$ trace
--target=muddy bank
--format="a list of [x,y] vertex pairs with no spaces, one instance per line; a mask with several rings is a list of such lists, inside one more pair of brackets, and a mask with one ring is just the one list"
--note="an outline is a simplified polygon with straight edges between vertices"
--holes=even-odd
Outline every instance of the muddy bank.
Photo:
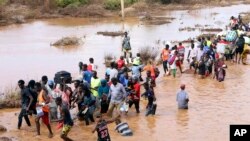
[[[62,8],[56,7],[54,4],[52,8],[46,9],[42,6],[37,6],[25,5],[18,3],[8,4],[0,7],[0,26],[5,26],[11,24],[21,24],[26,22],[30,19],[46,19],[51,18],[74,17],[96,17],[100,18],[105,17],[113,17],[121,14],[119,10],[107,10],[101,2],[91,2],[90,4],[81,6],[69,6]],[[164,11],[171,10],[187,10],[207,8],[207,6],[213,7],[220,6],[227,6],[242,3],[241,1],[232,1],[228,2],[215,0],[208,3],[203,2],[199,2],[195,1],[186,2],[183,4],[174,3],[165,5],[157,2],[149,3],[142,2],[138,2],[129,7],[125,8],[125,17],[135,17],[142,16],[146,14],[155,15],[160,15],[164,14]],[[163,17],[164,18],[154,17],[150,20],[146,20],[145,24],[154,25],[160,25],[168,23],[172,21],[167,18]],[[249,3],[250,0],[245,0],[244,3]],[[214,13],[214,15],[216,14],[218,13]]]
[[64,37],[59,40],[53,43],[51,43],[51,46],[61,47],[76,46],[80,45],[82,41],[81,42],[81,38],[75,37]]
[[104,17],[108,17],[113,16],[114,12],[109,11],[105,9],[100,5],[93,4],[79,7],[72,7],[58,8],[50,9],[49,11],[45,11],[43,7],[40,6],[36,7],[32,7],[27,5],[17,4],[9,4],[11,5],[0,6],[0,26],[4,26],[12,24],[19,24],[26,23],[28,20],[33,19],[50,19],[54,18],[71,17],[100,17],[98,18]]
[[6,90],[2,97],[0,99],[0,109],[7,108],[17,108],[21,107],[21,100],[20,102],[21,98],[19,93],[20,92],[14,89],[8,89],[10,90]]
[[0,141],[12,141],[12,139],[8,137],[0,137]]
[[203,32],[220,32],[224,30],[220,28],[209,28],[203,27],[199,25],[195,25],[195,27],[189,27],[179,28],[179,31],[190,31],[188,32],[192,31],[196,31],[197,30]]
[[115,37],[116,36],[123,36],[124,34],[124,32],[122,31],[118,31],[112,32],[106,31],[102,32],[101,31],[97,32],[98,35],[109,36]]
[[143,24],[150,25],[161,25],[170,23],[176,18],[170,17],[161,17],[153,16],[147,13],[145,16],[140,19],[140,20]]
[[0,126],[0,132],[6,132],[7,130],[7,128],[1,125]]

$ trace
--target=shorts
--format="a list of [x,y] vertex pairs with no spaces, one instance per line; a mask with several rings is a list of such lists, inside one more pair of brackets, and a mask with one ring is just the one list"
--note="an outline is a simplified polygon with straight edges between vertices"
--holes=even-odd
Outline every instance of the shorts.
[[70,131],[72,127],[73,126],[67,125],[64,124],[63,126],[62,133],[60,134],[67,136]]
[[44,112],[44,115],[41,117],[43,122],[45,125],[49,125],[50,124],[49,119],[49,113],[48,112]]
[[131,49],[128,50],[124,49],[123,48],[123,52],[130,53],[131,53]]
[[179,67],[180,67],[182,63],[180,62],[182,61],[178,60],[176,62],[176,66]]
[[243,48],[236,48],[236,54],[242,54],[243,52]]

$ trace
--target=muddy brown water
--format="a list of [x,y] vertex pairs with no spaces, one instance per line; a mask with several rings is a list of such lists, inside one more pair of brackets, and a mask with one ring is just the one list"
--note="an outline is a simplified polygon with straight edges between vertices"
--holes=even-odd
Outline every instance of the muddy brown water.
[[[141,47],[149,45],[162,47],[154,43],[157,41],[183,40],[189,37],[194,37],[201,33],[200,31],[188,32],[179,32],[177,28],[189,26],[193,27],[197,24],[204,25],[210,25],[214,28],[223,28],[231,15],[236,15],[241,12],[248,12],[250,5],[235,5],[235,6],[219,8],[209,8],[201,10],[187,11],[178,11],[166,12],[166,16],[175,16],[176,18],[171,24],[153,26],[143,25],[136,19],[128,19],[123,24],[117,18],[99,20],[95,19],[80,19],[68,18],[36,21],[21,25],[13,25],[0,28],[0,60],[1,70],[0,76],[2,89],[10,85],[14,87],[17,80],[21,78],[28,79],[33,78],[37,80],[46,73],[51,79],[57,70],[67,70],[76,75],[78,71],[77,65],[79,61],[87,62],[89,57],[94,57],[99,67],[100,76],[104,69],[103,63],[103,57],[105,53],[112,53],[118,57],[121,53],[119,48],[123,37],[109,37],[97,35],[97,31],[119,31],[117,30],[129,31],[134,53]],[[226,80],[227,81],[219,83],[211,78],[204,79],[200,79],[192,74],[178,74],[176,79],[169,77],[161,77],[158,79],[156,92],[158,106],[156,115],[147,117],[144,116],[146,101],[141,99],[141,112],[138,116],[133,108],[129,110],[128,116],[123,116],[122,120],[128,122],[134,133],[133,137],[123,137],[114,131],[115,124],[109,124],[109,130],[113,141],[133,141],[137,140],[152,141],[177,141],[181,140],[190,141],[224,141],[229,140],[229,124],[249,124],[250,120],[249,113],[250,99],[248,90],[250,79],[250,70],[249,66],[237,65],[227,62],[228,66]],[[33,119],[31,128],[27,127],[25,122],[21,131],[16,130],[18,109],[0,109],[0,124],[6,126],[9,132],[4,133],[0,133],[0,136],[5,136],[10,137],[14,140],[26,141],[29,140],[35,140],[39,141],[48,140],[46,127],[42,126],[41,137],[35,137],[35,125]],[[82,140],[93,141],[97,139],[96,134],[91,133],[93,125],[87,127],[81,122],[76,121],[76,123],[69,135],[73,140],[78,141]],[[85,43],[77,48],[65,49],[64,50],[49,46],[51,43],[64,36],[70,36],[72,35],[83,37]],[[186,89],[190,97],[190,110],[178,110],[175,99],[180,83],[184,83],[187,85]],[[60,131],[56,130],[55,124],[53,124],[53,130],[55,135],[52,140],[59,140]],[[215,15],[214,12],[219,13]]]

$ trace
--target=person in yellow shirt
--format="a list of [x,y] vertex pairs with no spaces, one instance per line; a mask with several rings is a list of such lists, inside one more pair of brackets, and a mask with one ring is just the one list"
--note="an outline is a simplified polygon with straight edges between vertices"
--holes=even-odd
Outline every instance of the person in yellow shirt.
[[92,71],[91,85],[90,83],[91,87],[91,91],[93,95],[93,96],[98,97],[98,89],[101,85],[101,78],[100,80],[97,76],[97,72],[96,71]]

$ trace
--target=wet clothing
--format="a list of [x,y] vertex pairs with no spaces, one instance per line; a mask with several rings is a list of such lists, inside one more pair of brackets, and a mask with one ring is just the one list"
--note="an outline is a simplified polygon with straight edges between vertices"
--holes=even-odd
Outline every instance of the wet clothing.
[[109,103],[108,100],[101,100],[101,113],[104,114],[102,113],[107,113],[109,107]]
[[188,94],[183,90],[182,90],[178,92],[177,95],[176,99],[178,103],[178,108],[181,109],[188,109],[188,102],[187,101],[189,98]]
[[72,126],[65,124],[63,126],[62,133],[60,134],[67,136],[70,131],[72,127]]
[[205,75],[206,71],[206,66],[204,62],[202,61],[200,61],[198,67],[199,71],[198,74],[201,75]]
[[97,124],[96,129],[98,136],[98,140],[96,141],[111,141],[107,125],[107,122],[104,120],[103,120]]
[[224,81],[226,73],[225,69],[221,67],[221,68],[218,69],[218,73],[217,80],[220,82]]

